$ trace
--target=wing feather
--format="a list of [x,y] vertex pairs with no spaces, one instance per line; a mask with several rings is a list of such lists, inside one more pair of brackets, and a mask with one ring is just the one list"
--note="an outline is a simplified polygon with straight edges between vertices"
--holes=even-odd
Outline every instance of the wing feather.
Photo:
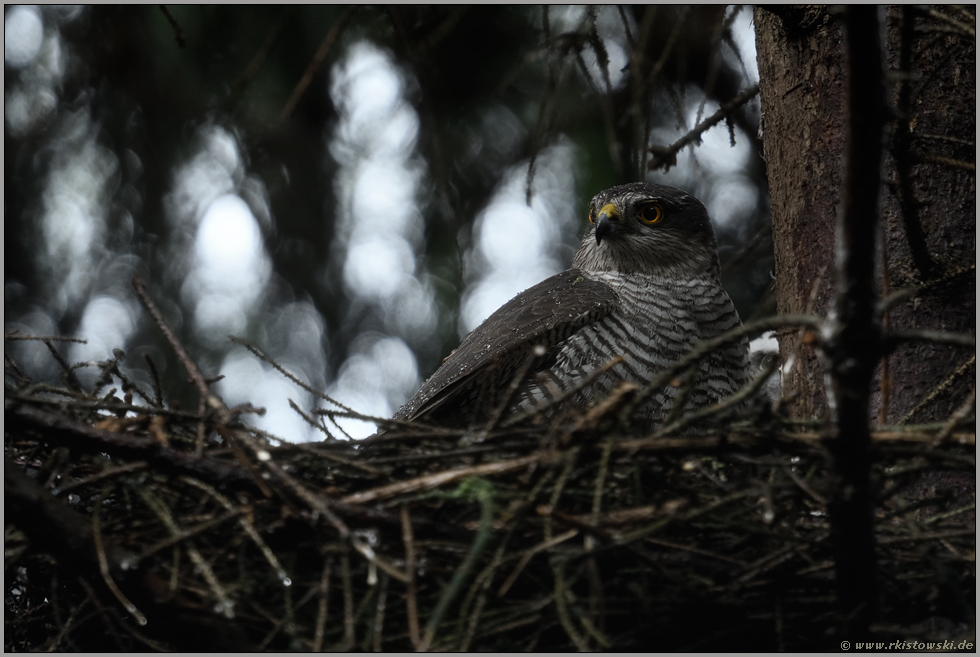
[[496,311],[478,327],[471,332],[411,399],[395,415],[395,419],[410,420],[422,417],[437,419],[450,417],[460,405],[452,402],[476,399],[481,386],[489,385],[494,391],[506,386],[537,345],[543,345],[550,351],[581,328],[605,316],[618,306],[618,298],[611,286],[587,278],[578,269],[571,269],[547,279],[519,294]]

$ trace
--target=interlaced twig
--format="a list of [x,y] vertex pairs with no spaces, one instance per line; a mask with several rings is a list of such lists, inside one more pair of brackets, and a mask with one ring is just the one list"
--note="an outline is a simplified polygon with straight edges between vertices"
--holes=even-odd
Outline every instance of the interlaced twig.
[[663,166],[669,168],[676,165],[676,156],[687,145],[700,142],[701,135],[716,124],[727,118],[737,109],[759,94],[759,86],[754,84],[731,100],[721,105],[718,111],[711,116],[698,123],[695,127],[668,147],[652,147],[648,149],[655,155],[648,164],[647,168],[653,170]]
[[[232,413],[222,426],[254,469],[252,476],[233,458],[231,446],[206,441],[195,458],[195,430],[203,423],[216,429],[220,413],[172,412],[161,408],[106,402],[51,386],[27,384],[8,393],[6,505],[15,526],[29,516],[30,545],[58,545],[36,528],[58,526],[56,537],[85,536],[86,550],[75,550],[74,559],[102,572],[90,514],[78,514],[74,505],[92,505],[97,492],[104,561],[119,589],[151,619],[137,637],[120,617],[126,602],[55,624],[59,645],[78,645],[93,618],[127,630],[105,640],[115,649],[129,645],[168,647],[191,627],[166,634],[172,606],[229,626],[252,647],[362,648],[447,650],[490,647],[641,648],[632,638],[635,628],[653,626],[661,637],[677,637],[677,599],[708,601],[734,618],[772,618],[771,604],[759,606],[757,596],[780,595],[787,631],[807,633],[793,618],[832,620],[826,603],[812,603],[814,590],[825,590],[834,561],[826,510],[831,489],[823,450],[824,426],[819,418],[793,419],[745,402],[767,373],[763,372],[734,397],[645,437],[632,426],[604,422],[643,391],[621,387],[578,417],[494,428],[480,445],[460,446],[466,434],[405,421],[373,441],[369,450],[355,443],[290,444],[271,433],[250,427]],[[938,548],[950,556],[947,568],[970,568],[974,506],[947,492],[913,498],[917,479],[940,469],[957,475],[975,470],[974,399],[968,391],[949,418],[913,426],[879,425],[870,432],[883,514],[877,521],[879,563],[888,583],[920,573],[922,560],[896,556],[913,550]],[[805,315],[776,318],[741,330],[803,325],[822,339],[826,319]],[[673,377],[740,334],[696,347]],[[62,606],[97,600],[94,591],[69,599],[71,588],[58,587]],[[169,448],[153,438],[150,421],[165,417]],[[482,503],[465,491],[475,477],[493,496]],[[74,456],[66,462],[51,451],[70,444]],[[679,434],[696,421],[706,425],[702,434]],[[41,468],[36,482],[22,474],[25,467]],[[254,478],[265,481],[273,497],[263,497]],[[33,483],[34,494],[18,487],[18,476]],[[66,568],[69,551],[50,548]],[[67,519],[78,516],[85,529],[74,528]],[[22,506],[33,495],[45,504]],[[111,482],[113,495],[96,489]],[[115,546],[135,548],[130,557]],[[62,489],[56,498],[44,486]]]

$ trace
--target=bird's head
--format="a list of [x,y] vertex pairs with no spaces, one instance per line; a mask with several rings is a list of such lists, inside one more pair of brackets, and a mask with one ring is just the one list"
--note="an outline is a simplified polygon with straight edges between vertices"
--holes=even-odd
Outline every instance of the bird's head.
[[599,193],[590,202],[589,225],[573,261],[573,267],[589,272],[611,271],[638,273],[692,276],[717,275],[719,268],[716,241],[705,207],[698,199],[680,189],[649,183],[634,183],[610,188]]

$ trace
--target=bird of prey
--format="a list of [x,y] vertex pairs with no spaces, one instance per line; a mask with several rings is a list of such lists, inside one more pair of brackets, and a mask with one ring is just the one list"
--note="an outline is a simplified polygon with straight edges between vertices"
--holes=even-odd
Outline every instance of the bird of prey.
[[[690,351],[696,343],[717,336],[741,324],[736,311],[719,278],[719,261],[714,233],[704,204],[680,189],[649,183],[632,183],[601,191],[591,201],[588,226],[570,269],[545,280],[514,297],[464,338],[461,344],[393,417],[398,420],[422,420],[449,427],[475,426],[493,416],[504,417],[541,408],[546,419],[571,410],[583,410],[603,400],[623,381],[642,386]],[[681,386],[667,384],[636,408],[643,424],[650,429],[664,419],[685,386],[684,411],[702,408],[735,393],[748,379],[747,341],[743,338],[709,354],[696,365],[692,379]]]

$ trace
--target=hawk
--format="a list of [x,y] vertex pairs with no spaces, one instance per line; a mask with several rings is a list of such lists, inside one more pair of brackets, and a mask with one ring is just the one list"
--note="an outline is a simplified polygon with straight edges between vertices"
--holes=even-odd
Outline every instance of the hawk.
[[[512,415],[540,408],[547,419],[570,409],[583,410],[602,400],[622,381],[642,386],[690,351],[694,345],[740,325],[739,317],[719,278],[719,261],[714,233],[704,204],[680,189],[649,183],[632,183],[601,191],[591,201],[588,226],[570,269],[529,288],[501,307],[465,338],[421,388],[394,416],[396,420],[423,420],[449,427],[474,426],[497,413]],[[687,390],[684,410],[702,408],[732,394],[748,381],[747,341],[742,338],[701,359]],[[681,388],[668,384],[636,409],[646,427],[652,428],[668,414]]]

